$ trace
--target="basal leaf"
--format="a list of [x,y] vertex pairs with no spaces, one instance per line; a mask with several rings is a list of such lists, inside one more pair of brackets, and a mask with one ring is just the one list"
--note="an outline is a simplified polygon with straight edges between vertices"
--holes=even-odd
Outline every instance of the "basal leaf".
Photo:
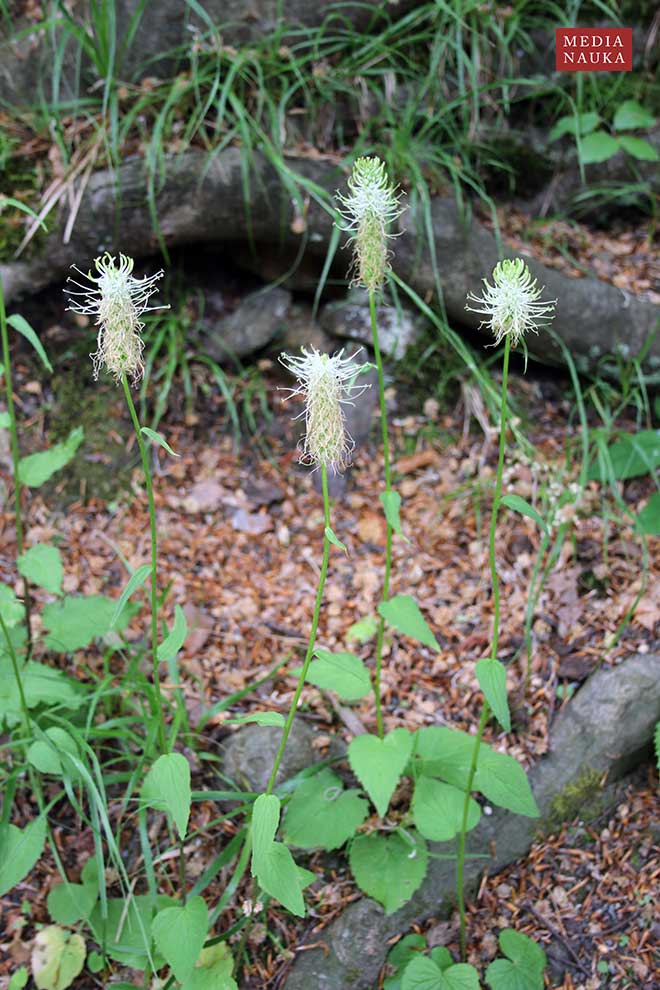
[[190,811],[191,799],[190,770],[188,762],[182,754],[170,753],[159,757],[149,771],[142,786],[141,795],[144,801],[151,807],[166,811],[171,817],[176,826],[181,838],[185,838]]
[[409,900],[422,883],[426,874],[428,862],[428,852],[424,839],[412,830],[406,830],[407,839],[397,832],[390,835],[371,834],[357,836],[350,845],[349,860],[354,877],[359,887],[368,895],[382,904],[387,915],[393,913]]
[[63,570],[60,552],[54,547],[38,543],[17,557],[17,570],[30,582],[54,594],[61,594]]
[[474,782],[474,788],[480,791],[490,801],[499,806],[528,817],[539,817],[540,813],[530,787],[526,773],[517,760],[507,754],[500,753],[484,745],[480,750]]
[[613,123],[614,129],[618,131],[633,129],[647,129],[653,127],[655,123],[655,119],[653,115],[640,104],[636,101],[631,99],[625,101],[618,107],[614,116]]
[[0,851],[0,896],[2,896],[23,880],[34,866],[42,854],[45,842],[46,832],[46,821],[45,816],[41,815],[27,825],[23,830],[11,824],[7,825],[3,847]]
[[[423,775],[416,780],[412,804],[412,812],[415,825],[424,837],[433,841],[448,841],[454,838],[461,830],[465,798],[465,792],[451,785]],[[481,811],[477,802],[470,798],[468,808],[467,830],[471,830],[477,825],[481,817]]]
[[84,437],[83,427],[77,427],[70,434],[67,440],[52,446],[47,450],[26,456],[19,461],[19,479],[20,483],[29,487],[38,487],[45,483],[53,474],[68,464],[73,458]]
[[352,836],[369,814],[368,803],[360,796],[357,790],[345,790],[339,777],[326,767],[319,774],[301,781],[287,807],[284,822],[284,839],[288,844],[307,849],[320,848],[332,850],[341,846]]
[[351,742],[348,749],[348,757],[351,768],[370,797],[381,817],[385,815],[392,795],[411,755],[413,739],[407,729],[397,728],[381,739],[374,735],[365,734],[355,737]]
[[605,131],[596,131],[586,136],[581,140],[580,151],[583,164],[599,163],[609,159],[619,151],[619,142]]
[[82,970],[86,955],[86,948],[84,940],[79,934],[69,932],[56,925],[51,925],[38,932],[34,940],[31,961],[35,986],[40,990],[67,990]]
[[203,948],[208,929],[208,911],[204,899],[198,895],[188,899],[185,905],[165,908],[156,915],[152,923],[152,930],[155,942],[162,955],[170,966],[178,982],[183,983],[191,977],[193,970]]
[[486,973],[486,981],[492,990],[543,990],[544,984],[543,972],[547,961],[544,951],[530,938],[511,929],[505,929],[499,936],[500,949],[507,959],[499,959],[490,964]]

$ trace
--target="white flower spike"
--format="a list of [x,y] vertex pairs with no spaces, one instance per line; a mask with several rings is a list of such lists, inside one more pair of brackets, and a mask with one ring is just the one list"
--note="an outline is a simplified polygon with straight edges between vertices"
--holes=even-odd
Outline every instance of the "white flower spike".
[[342,404],[349,403],[369,386],[355,384],[356,377],[365,369],[365,365],[356,365],[354,361],[355,355],[343,359],[343,350],[332,356],[318,351],[314,348],[309,352],[303,347],[299,356],[280,354],[280,361],[298,380],[299,384],[297,388],[289,390],[291,395],[303,395],[306,401],[303,413],[306,421],[306,432],[301,444],[301,463],[329,466],[336,472],[341,470],[349,461],[354,442],[346,430]]
[[[556,300],[538,302],[544,289],[539,289],[524,261],[518,258],[499,262],[494,269],[492,275],[494,286],[484,279],[485,292],[481,297],[469,292],[466,310],[487,316],[480,326],[488,326],[496,338],[493,346],[500,344],[505,337],[510,337],[512,348],[530,331],[538,333],[538,328],[553,318]],[[470,302],[477,303],[478,307],[470,306]]]
[[70,298],[69,310],[85,315],[93,316],[98,327],[97,352],[92,356],[95,380],[104,365],[117,381],[121,381],[123,375],[130,376],[136,385],[143,373],[142,352],[144,345],[141,335],[144,325],[139,318],[144,312],[165,307],[148,307],[148,301],[157,290],[156,282],[164,275],[162,270],[153,275],[137,279],[132,275],[134,260],[120,253],[118,266],[113,256],[106,254],[94,261],[98,276],[83,273],[74,264],[73,269],[91,284],[85,285],[70,278],[66,280],[81,290],[65,289]]
[[337,197],[343,208],[339,212],[344,221],[342,229],[348,231],[354,244],[354,264],[355,276],[353,284],[361,285],[373,292],[381,286],[390,266],[387,245],[389,225],[396,220],[402,211],[399,205],[399,194],[389,180],[383,161],[376,157],[361,157],[356,160],[348,182],[349,196],[344,196],[338,192]]

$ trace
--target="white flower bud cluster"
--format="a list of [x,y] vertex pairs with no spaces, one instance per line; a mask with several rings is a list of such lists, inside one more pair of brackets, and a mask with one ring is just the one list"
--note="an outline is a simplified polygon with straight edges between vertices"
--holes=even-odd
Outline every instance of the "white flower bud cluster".
[[[465,309],[488,317],[480,325],[488,326],[495,337],[495,346],[505,338],[509,337],[514,348],[527,331],[538,332],[538,328],[549,321],[553,317],[556,301],[538,302],[544,289],[539,289],[524,261],[518,258],[499,262],[495,267],[492,274],[494,285],[483,279],[485,289],[482,297],[469,292]],[[470,301],[478,306],[471,306]]]
[[301,356],[280,355],[280,361],[298,380],[300,386],[289,391],[293,395],[304,395],[305,407],[306,433],[301,443],[302,449],[301,462],[329,466],[339,472],[348,462],[354,443],[346,430],[342,405],[351,402],[352,398],[362,393],[367,386],[355,384],[355,380],[364,367],[354,363],[355,355],[343,359],[343,350],[332,356],[318,351],[314,348],[309,352],[303,347]]
[[355,276],[353,284],[360,285],[373,292],[380,288],[389,269],[389,253],[387,247],[388,227],[400,215],[399,196],[390,182],[383,162],[378,157],[361,157],[356,160],[348,183],[349,195],[336,194],[342,206],[340,213],[344,221],[343,229],[349,232],[354,245],[354,264]]
[[144,345],[141,335],[144,326],[139,317],[149,310],[167,307],[148,307],[148,301],[157,290],[156,282],[164,275],[162,270],[151,276],[146,276],[140,279],[133,277],[134,260],[120,253],[118,266],[113,256],[106,254],[94,261],[98,276],[80,271],[76,266],[72,266],[77,273],[91,284],[85,285],[71,278],[67,280],[79,290],[65,289],[70,298],[69,310],[80,314],[93,316],[98,327],[97,352],[91,356],[93,361],[95,379],[104,365],[118,382],[123,375],[130,376],[135,384],[139,381],[143,373],[142,354]]

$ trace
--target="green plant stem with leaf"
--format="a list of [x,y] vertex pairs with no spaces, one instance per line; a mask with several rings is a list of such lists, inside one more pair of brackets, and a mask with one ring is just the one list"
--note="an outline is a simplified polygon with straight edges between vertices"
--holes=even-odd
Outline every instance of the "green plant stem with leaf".
[[[507,404],[507,384],[511,344],[510,335],[506,335],[504,345],[500,415],[499,451],[495,490],[489,536],[489,556],[493,601],[493,628],[491,641],[490,660],[497,660],[499,630],[500,595],[496,561],[496,537],[497,517],[502,487],[502,480],[506,438]],[[458,840],[457,871],[457,896],[460,924],[460,948],[462,961],[466,959],[466,913],[464,891],[464,876],[466,841],[470,796],[477,768],[480,745],[484,730],[490,716],[490,706],[484,698],[468,775],[460,830]]]
[[327,465],[323,462],[320,466],[321,471],[324,514],[324,534],[323,555],[309,641],[304,661],[277,752],[265,793],[272,794],[277,774],[291,730],[299,701],[313,655],[329,562],[330,542],[328,535],[330,528],[330,507],[327,474]]
[[[0,278],[0,333],[2,344],[2,359],[5,383],[5,394],[9,419],[10,442],[13,466],[16,540],[17,550],[17,556],[22,554],[24,545],[21,506],[21,485],[19,475],[19,453],[13,390],[7,321],[2,282]],[[28,659],[32,652],[31,607],[28,579],[24,577],[23,582],[27,633]]]
[[[373,345],[378,375],[385,484],[385,490],[388,494],[391,490],[391,465],[383,366],[378,336],[375,295],[374,290],[369,290],[369,299]],[[382,654],[385,626],[385,619],[381,616],[378,628],[375,652],[374,690],[378,736],[382,739],[384,734],[381,701],[381,684]],[[392,558],[392,550],[393,528],[387,520],[386,527],[385,570],[383,583],[382,600],[387,601],[388,597]]]
[[151,629],[153,676],[155,701],[154,714],[158,721],[158,736],[160,748],[163,754],[168,753],[164,713],[160,686],[158,652],[158,600],[157,577],[157,533],[154,495],[148,456],[137,414],[126,375],[122,374],[121,380],[136,436],[140,452],[147,490],[150,526],[151,556]]

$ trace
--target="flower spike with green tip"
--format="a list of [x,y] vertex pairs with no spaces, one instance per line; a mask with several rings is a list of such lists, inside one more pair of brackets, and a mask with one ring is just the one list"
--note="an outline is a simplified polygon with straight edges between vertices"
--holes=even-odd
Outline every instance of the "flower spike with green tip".
[[69,310],[77,313],[96,317],[95,323],[98,327],[98,350],[92,356],[95,380],[104,365],[119,383],[124,375],[132,377],[134,385],[139,381],[143,374],[142,353],[144,345],[141,335],[144,326],[139,317],[149,310],[168,307],[148,307],[148,301],[157,290],[156,282],[164,275],[162,270],[153,275],[137,279],[132,275],[134,260],[120,253],[118,266],[114,257],[107,253],[93,262],[99,276],[83,273],[74,264],[73,269],[92,285],[84,285],[70,278],[67,280],[83,291],[65,290],[70,298]]
[[343,350],[332,356],[318,351],[314,348],[308,352],[303,346],[301,356],[281,355],[280,362],[299,380],[298,388],[289,390],[291,395],[304,395],[306,400],[304,413],[306,421],[306,434],[301,442],[303,463],[330,466],[335,472],[340,471],[348,462],[354,443],[346,430],[342,404],[349,403],[369,386],[355,384],[355,379],[365,368],[354,363],[355,354],[347,358],[342,358]]
[[354,246],[354,262],[355,276],[354,283],[373,291],[379,289],[389,269],[389,253],[387,247],[388,227],[402,213],[399,203],[399,194],[390,182],[383,161],[376,157],[361,157],[356,160],[348,183],[349,195],[336,194],[342,206],[340,214],[344,221],[343,229],[349,232]]
[[[492,273],[494,285],[483,279],[485,290],[482,297],[469,292],[465,309],[488,317],[480,325],[489,327],[495,337],[494,346],[500,344],[505,337],[510,337],[511,346],[515,347],[527,331],[538,332],[538,328],[550,320],[554,312],[556,301],[538,302],[544,289],[538,289],[536,281],[532,277],[526,264],[521,258],[498,262]],[[478,304],[476,308],[470,302]]]

